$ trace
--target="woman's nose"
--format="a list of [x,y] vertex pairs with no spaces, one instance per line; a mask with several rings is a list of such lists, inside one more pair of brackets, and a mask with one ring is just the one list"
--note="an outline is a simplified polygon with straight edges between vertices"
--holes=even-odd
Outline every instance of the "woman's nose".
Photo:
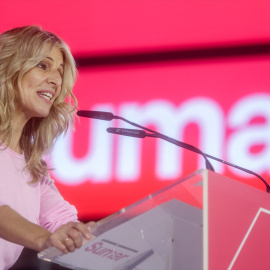
[[49,83],[50,84],[51,84],[57,87],[61,86],[62,82],[62,77],[59,72],[60,71],[51,71],[47,78],[47,80]]

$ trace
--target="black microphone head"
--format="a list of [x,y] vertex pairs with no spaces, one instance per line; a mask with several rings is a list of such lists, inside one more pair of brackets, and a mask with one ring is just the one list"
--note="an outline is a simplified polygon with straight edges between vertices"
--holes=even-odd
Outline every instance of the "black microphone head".
[[97,111],[93,111],[79,110],[77,113],[78,116],[83,117],[97,119],[101,120],[110,121],[114,119],[114,115],[112,113],[108,112]]
[[143,130],[133,129],[117,128],[113,128],[109,127],[111,128],[107,128],[107,132],[109,133],[121,135],[132,137],[141,138],[145,138],[146,136],[146,132]]

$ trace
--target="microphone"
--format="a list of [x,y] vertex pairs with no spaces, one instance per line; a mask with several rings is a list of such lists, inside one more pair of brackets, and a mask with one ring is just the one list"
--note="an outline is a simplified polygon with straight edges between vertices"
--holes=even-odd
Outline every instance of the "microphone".
[[82,117],[91,118],[102,120],[109,121],[113,120],[114,116],[113,114],[109,112],[93,111],[79,110],[77,113],[77,115]]
[[139,138],[144,138],[148,135],[147,134],[145,131],[136,129],[132,129],[116,128],[107,128],[107,132],[109,133],[122,135],[127,136]]
[[110,133],[127,136],[141,138],[150,137],[154,137],[158,138],[163,139],[180,147],[184,148],[202,155],[205,159],[206,163],[206,168],[210,170],[214,171],[214,169],[204,153],[198,149],[193,146],[186,143],[181,142],[173,139],[164,135],[157,133],[158,134],[147,133],[143,130],[132,129],[118,128],[107,128],[107,132]]
[[[197,148],[191,145],[174,139],[164,135],[160,133],[145,127],[141,126],[122,117],[116,116],[109,112],[95,111],[80,111],[76,112],[78,116],[103,120],[108,121],[115,119],[119,119],[132,125],[138,128],[143,129],[141,130],[134,129],[112,128],[107,128],[107,132],[115,134],[140,138],[151,137],[157,137],[165,140],[178,146],[200,154],[204,157],[206,164],[206,168],[210,170],[214,171],[213,167],[207,158],[207,157],[225,164],[243,171],[247,173],[255,176],[261,180],[265,184],[266,188],[266,192],[270,193],[270,187],[266,180],[263,177],[252,171],[231,163],[210,155],[203,152]],[[146,133],[145,130],[152,133]]]
[[[128,120],[122,117],[116,116],[111,113],[107,112],[97,111],[89,111],[81,110],[77,112],[78,117],[79,116],[97,119],[109,121],[115,119],[119,119],[141,129],[151,132],[151,134],[156,134],[157,136],[155,137],[158,137],[176,145],[180,147],[184,148],[202,155],[204,157],[206,164],[206,168],[212,171],[214,171],[213,167],[203,152],[197,148],[191,145],[181,142],[169,137],[150,129],[139,125]],[[127,131],[126,136],[128,136],[128,132]],[[133,132],[133,137],[135,137],[135,135]]]

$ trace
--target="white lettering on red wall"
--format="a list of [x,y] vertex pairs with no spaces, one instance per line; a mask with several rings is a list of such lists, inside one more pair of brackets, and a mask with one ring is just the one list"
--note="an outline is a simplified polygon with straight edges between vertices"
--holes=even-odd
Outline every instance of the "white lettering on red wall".
[[[269,172],[270,164],[270,95],[264,94],[254,94],[242,98],[235,103],[231,109],[228,116],[228,126],[234,131],[227,141],[228,158],[231,162],[247,168],[255,172],[261,173]],[[257,146],[262,146],[260,151],[253,153],[251,151],[252,146]],[[241,171],[232,168],[235,174],[248,176]],[[258,123],[249,124],[256,117],[260,117],[261,121]]]
[[[88,110],[98,110],[109,111],[144,126],[154,125],[159,132],[179,140],[183,140],[183,129],[190,123],[196,123],[200,131],[199,148],[207,153],[220,158],[226,157],[228,161],[260,173],[269,171],[270,149],[269,145],[270,131],[270,95],[258,93],[241,98],[232,105],[227,116],[220,105],[212,99],[204,97],[198,97],[187,100],[177,106],[167,100],[152,100],[147,103],[141,104],[135,102],[123,103],[116,108],[113,104],[98,104]],[[67,135],[58,141],[51,156],[51,162],[56,169],[54,175],[60,183],[67,185],[76,185],[89,180],[94,183],[109,183],[113,177],[119,182],[136,182],[140,178],[141,168],[141,148],[142,140],[123,136],[117,138],[115,163],[113,163],[113,149],[114,145],[113,136],[106,132],[106,128],[116,126],[116,121],[109,122],[96,120],[91,123],[90,135],[83,140],[89,140],[90,149],[84,157],[78,159],[72,154],[73,140],[73,134],[70,130]],[[162,181],[169,179],[181,177],[182,169],[182,149],[161,140],[157,140],[157,154],[155,168],[156,179]],[[249,148],[258,144],[264,144],[264,149],[254,154]],[[215,162],[214,166],[217,172],[223,173],[224,164]],[[252,124],[251,119],[258,117],[266,120],[262,123]],[[119,122],[117,126],[133,128],[123,122]],[[203,159],[199,159],[198,168],[204,167]],[[232,131],[226,139],[226,128]],[[242,175],[240,171],[232,169],[236,175]],[[115,170],[111,165],[115,164]]]

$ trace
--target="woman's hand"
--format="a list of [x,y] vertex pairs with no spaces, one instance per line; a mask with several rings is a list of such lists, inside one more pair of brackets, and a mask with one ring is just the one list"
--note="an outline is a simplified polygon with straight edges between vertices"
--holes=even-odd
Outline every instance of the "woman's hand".
[[53,233],[48,236],[42,249],[42,250],[49,247],[53,246],[55,247],[65,254],[69,252],[73,252],[76,249],[81,247],[84,241],[92,240],[95,236],[91,235],[91,231],[95,226],[95,222],[90,222],[85,224],[80,222],[70,222],[64,225],[63,225]]
[[91,234],[91,230],[95,229],[96,223],[94,222],[90,222],[85,224],[80,222],[70,222],[62,226],[53,233],[52,233],[38,225],[31,222],[26,219],[7,205],[2,205],[4,206],[0,206],[0,237],[6,240],[26,247],[34,250],[41,251],[49,247],[53,246],[60,250],[61,252],[66,253],[74,251],[77,248],[81,247],[84,241],[89,241],[95,237]]

